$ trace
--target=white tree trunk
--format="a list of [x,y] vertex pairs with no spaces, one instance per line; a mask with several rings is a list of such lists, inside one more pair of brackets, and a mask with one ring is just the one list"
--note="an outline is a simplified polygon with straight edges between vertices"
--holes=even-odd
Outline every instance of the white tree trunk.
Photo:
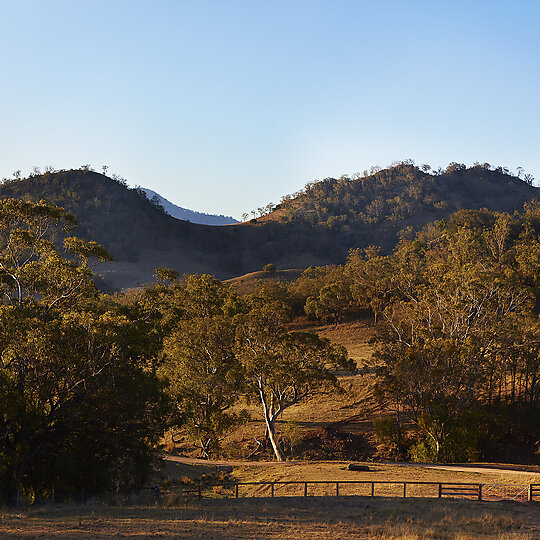
[[280,461],[285,461],[286,457],[277,440],[275,436],[275,421],[277,415],[270,411],[268,405],[262,381],[258,381],[259,391],[262,406],[268,434],[269,438],[277,460]]
[[268,430],[268,433],[270,441],[276,457],[277,461],[286,461],[286,457],[280,445],[275,436],[275,419],[271,419],[265,414],[265,419]]

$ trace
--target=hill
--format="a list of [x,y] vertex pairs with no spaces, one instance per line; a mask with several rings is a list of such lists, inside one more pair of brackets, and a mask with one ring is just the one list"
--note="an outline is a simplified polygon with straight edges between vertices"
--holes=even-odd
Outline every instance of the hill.
[[229,225],[239,222],[230,216],[209,214],[195,211],[181,207],[171,202],[156,192],[147,188],[141,187],[140,189],[144,192],[148,199],[158,205],[161,205],[167,214],[177,219],[188,221],[199,224],[220,226],[221,225]]
[[[151,280],[153,270],[160,266],[176,267],[181,272],[193,272],[203,270],[219,274],[222,269],[202,243],[206,229],[171,217],[148,199],[140,189],[130,189],[120,181],[113,180],[101,174],[88,170],[70,170],[34,176],[25,179],[9,181],[0,186],[0,197],[12,197],[35,201],[42,199],[63,206],[77,217],[78,225],[73,234],[100,242],[113,256],[115,262],[100,266],[99,271],[106,283],[106,288],[115,289],[140,285]],[[192,227],[199,227],[197,236],[192,233]],[[199,250],[197,244],[203,246]]]
[[520,209],[525,202],[538,197],[539,190],[502,169],[492,170],[486,165],[467,168],[453,164],[441,173],[428,173],[407,162],[362,177],[330,179],[307,184],[301,192],[285,197],[272,212],[249,222],[221,227],[196,224],[175,219],[151,202],[141,189],[130,189],[122,183],[87,169],[52,172],[23,179],[5,181],[0,187],[0,197],[12,197],[35,201],[43,199],[62,206],[76,215],[79,225],[74,234],[101,242],[115,258],[114,262],[99,270],[109,289],[116,289],[137,286],[150,281],[155,267],[168,266],[182,272],[211,273],[222,280],[258,270],[271,261],[279,270],[329,264],[343,263],[350,248],[380,245],[386,253],[391,251],[402,229],[417,229],[429,222],[446,218],[455,210],[484,208],[510,212]]
[[261,271],[252,272],[224,281],[227,283],[234,286],[241,294],[247,294],[254,293],[259,289],[260,285],[280,283],[287,283],[296,280],[302,273],[304,269],[286,269],[288,270],[274,271],[275,272]]
[[298,223],[315,227],[322,231],[330,230],[347,244],[353,242],[360,246],[370,243],[382,246],[386,252],[395,244],[396,232],[410,227],[417,228],[428,222],[444,219],[457,210],[486,208],[492,210],[512,212],[521,208],[524,202],[538,196],[538,189],[527,182],[509,174],[507,169],[500,167],[493,170],[489,164],[478,164],[470,168],[453,162],[444,170],[429,173],[426,165],[424,171],[407,161],[385,169],[373,168],[371,174],[345,176],[338,179],[330,178],[306,184],[305,188],[290,196],[285,196],[272,213],[261,219],[266,220],[278,220],[284,223]]

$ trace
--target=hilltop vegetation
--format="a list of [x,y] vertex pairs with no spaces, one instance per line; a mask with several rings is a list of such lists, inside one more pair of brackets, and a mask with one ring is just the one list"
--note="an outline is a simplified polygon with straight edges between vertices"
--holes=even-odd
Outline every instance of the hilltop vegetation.
[[114,256],[114,262],[101,268],[100,272],[110,288],[119,289],[151,282],[153,269],[162,266],[174,268],[181,273],[192,272],[209,273],[223,279],[259,270],[270,261],[281,269],[344,263],[350,249],[379,245],[384,253],[391,252],[402,230],[419,229],[428,222],[446,218],[455,210],[484,208],[512,213],[537,196],[538,189],[530,186],[530,177],[517,178],[503,168],[494,169],[486,164],[469,168],[453,163],[445,170],[432,173],[405,162],[382,170],[374,169],[368,174],[309,183],[302,191],[284,198],[277,208],[269,205],[259,213],[269,213],[245,223],[223,227],[204,226],[173,219],[144,197],[143,193],[88,169],[35,174],[28,178],[4,181],[0,188],[0,197],[14,197],[35,202],[43,199],[63,207],[78,217],[78,236],[100,242]]
[[77,232],[79,236],[97,241],[108,248],[116,259],[135,260],[142,254],[142,247],[150,243],[160,245],[160,237],[172,220],[157,206],[150,203],[142,191],[128,188],[124,181],[111,179],[85,168],[78,170],[48,172],[23,179],[5,180],[0,189],[0,196],[4,198],[15,198],[35,202],[43,199],[49,203],[61,206],[76,216],[78,224]]
[[[361,225],[370,226],[384,224],[413,224],[419,221],[424,222],[427,215],[435,220],[464,208],[473,209],[488,208],[501,211],[511,211],[523,204],[523,197],[529,197],[533,193],[531,176],[526,174],[523,180],[510,174],[508,169],[500,167],[494,169],[488,164],[476,164],[470,168],[458,163],[452,163],[444,170],[431,172],[429,166],[416,167],[412,162],[402,162],[385,169],[374,167],[369,175],[366,170],[363,175],[345,176],[338,179],[328,178],[318,182],[310,182],[300,192],[284,197],[277,208],[282,210],[283,221],[298,221],[333,229],[353,230]],[[507,189],[502,188],[506,183]]]

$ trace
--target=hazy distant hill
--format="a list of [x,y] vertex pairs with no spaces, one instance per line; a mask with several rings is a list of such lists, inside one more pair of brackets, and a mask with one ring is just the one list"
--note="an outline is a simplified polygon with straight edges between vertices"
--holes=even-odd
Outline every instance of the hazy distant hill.
[[62,206],[74,213],[80,223],[74,234],[101,242],[115,258],[115,262],[101,268],[100,273],[112,289],[135,286],[151,281],[154,268],[161,266],[173,267],[182,273],[189,272],[209,273],[223,279],[259,270],[270,261],[280,270],[343,262],[351,248],[378,245],[386,252],[391,251],[402,229],[418,228],[431,221],[443,219],[456,210],[485,208],[511,212],[522,208],[523,203],[539,196],[538,189],[502,170],[491,170],[485,167],[450,167],[441,174],[429,174],[410,164],[401,164],[360,178],[327,179],[309,184],[298,193],[285,197],[280,205],[268,215],[249,222],[220,227],[192,223],[173,218],[149,200],[142,190],[132,189],[99,173],[87,170],[64,171],[4,182],[0,187],[0,197],[14,197],[37,201],[44,199]]
[[227,225],[237,223],[239,222],[230,216],[208,214],[183,208],[174,204],[156,192],[147,188],[141,187],[140,189],[145,192],[147,198],[161,205],[166,212],[171,216],[177,219],[185,220],[194,223],[209,225]]

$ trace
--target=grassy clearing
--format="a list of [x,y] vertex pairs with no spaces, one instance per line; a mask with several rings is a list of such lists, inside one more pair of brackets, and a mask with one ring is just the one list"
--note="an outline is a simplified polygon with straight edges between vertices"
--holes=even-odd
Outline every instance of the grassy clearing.
[[45,508],[22,513],[3,512],[0,516],[0,535],[4,538],[28,538],[43,537],[63,539],[71,538],[100,539],[112,537],[218,539],[243,539],[252,538],[294,540],[309,538],[314,540],[344,538],[425,539],[461,539],[470,538],[535,539],[534,519],[538,517],[538,507],[501,503],[476,503],[460,501],[367,499],[356,497],[338,499],[328,498],[277,498],[273,499],[205,500],[172,507],[109,507],[97,505],[66,508]]
[[[365,472],[348,470],[348,462],[291,462],[277,463],[261,462],[234,466],[230,475],[232,480],[240,482],[279,481],[327,481],[331,482],[357,480],[365,481],[406,482],[422,481],[427,482],[454,482],[492,484],[502,484],[519,486],[534,483],[540,483],[540,472],[519,471],[515,472],[481,468],[468,471],[439,469],[427,466],[392,463],[365,463],[371,469]],[[160,477],[179,478],[186,476],[200,479],[200,475],[215,472],[218,468],[207,465],[198,470],[198,465],[181,463],[172,459],[166,461]],[[396,486],[396,494],[401,494],[401,488]],[[412,487],[411,496],[415,494]]]
[[359,368],[366,366],[370,367],[374,365],[373,355],[374,347],[370,340],[375,336],[375,327],[373,324],[373,318],[370,314],[360,319],[333,324],[322,324],[319,322],[311,322],[304,319],[299,319],[292,324],[292,330],[311,331],[329,339],[331,342],[342,345],[347,349],[349,356],[355,360]]
[[262,284],[269,283],[276,283],[281,282],[285,283],[295,281],[303,273],[303,269],[289,269],[285,270],[278,270],[272,273],[261,271],[253,272],[223,281],[226,283],[234,286],[239,293],[244,294],[248,294],[255,293]]
[[[426,491],[419,492],[409,487],[407,499],[398,498],[403,486],[397,485],[387,487],[376,486],[376,497],[346,495],[367,495],[367,488],[340,486],[341,497],[327,496],[335,493],[335,485],[309,486],[309,497],[302,498],[303,486],[278,486],[272,499],[267,487],[242,487],[239,499],[224,499],[225,492],[218,489],[205,493],[208,497],[199,502],[191,496],[184,498],[176,492],[163,491],[161,503],[157,506],[153,493],[147,490],[132,500],[111,500],[108,505],[94,502],[78,507],[44,507],[18,513],[0,509],[0,538],[12,538],[103,539],[112,537],[218,539],[246,539],[251,538],[295,540],[306,538],[317,540],[343,538],[420,539],[459,539],[478,538],[529,539],[540,538],[540,504],[497,503],[444,499],[421,499],[416,497],[435,495]],[[346,463],[329,462],[307,463],[270,463],[261,462],[234,466],[230,478],[237,481],[299,480],[364,480],[429,481],[522,484],[532,481],[540,482],[540,474],[449,471],[395,464],[369,463],[371,470],[366,472],[348,471]],[[197,479],[204,475],[217,477],[220,473],[215,465],[187,463],[166,460],[154,481]]]
[[241,481],[287,480],[310,481],[324,480],[335,481],[357,480],[370,481],[393,481],[402,482],[406,481],[447,482],[453,482],[524,485],[531,483],[540,483],[540,473],[532,473],[525,475],[502,472],[472,472],[454,471],[389,463],[365,463],[370,467],[370,471],[362,472],[347,470],[347,463],[331,462],[314,462],[312,463],[286,463],[282,465],[269,465],[262,467],[238,467],[233,470],[234,477]]

